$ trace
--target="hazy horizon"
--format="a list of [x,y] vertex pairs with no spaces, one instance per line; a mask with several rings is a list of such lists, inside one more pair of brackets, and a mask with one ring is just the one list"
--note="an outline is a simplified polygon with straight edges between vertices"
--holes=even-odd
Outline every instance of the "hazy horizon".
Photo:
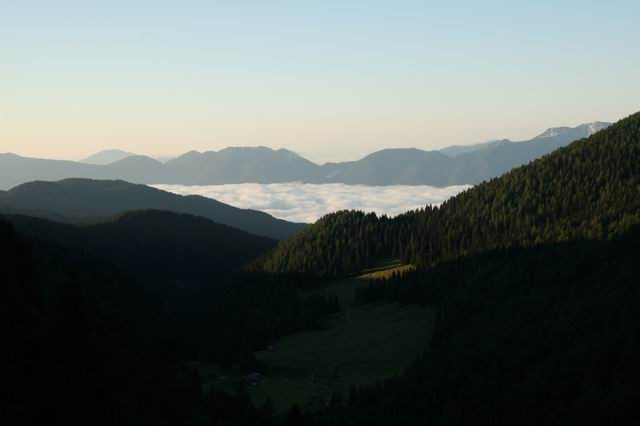
[[[241,145],[218,147],[214,149],[188,149],[177,151],[171,154],[158,154],[143,152],[134,152],[125,147],[113,146],[106,146],[87,153],[79,157],[70,158],[66,157],[49,157],[42,155],[30,155],[34,158],[63,160],[78,161],[82,161],[93,155],[103,153],[109,151],[121,151],[136,155],[148,156],[162,162],[169,161],[191,151],[205,152],[210,151],[218,151],[229,148],[251,148],[266,147],[273,150],[286,149],[291,151],[319,165],[332,162],[336,162],[357,161],[376,151],[387,149],[414,149],[432,150],[429,148],[423,148],[416,146],[405,146],[381,147],[375,150],[365,151],[350,155],[345,154],[341,156],[339,152],[324,156],[319,156],[308,155],[303,151],[295,150],[285,146],[269,146],[260,144],[258,145]],[[472,141],[467,143],[453,144],[435,148],[433,150],[438,150],[453,146],[468,146],[506,139],[516,142],[520,142],[521,140],[508,137],[496,137],[490,139],[479,141]],[[522,140],[529,140],[539,135],[544,131],[556,127],[574,127],[591,122],[584,122],[574,125],[566,125],[550,126],[531,135]],[[29,156],[17,151],[11,151],[11,153],[22,156]],[[618,121],[594,120],[593,122],[603,122],[612,123]]]
[[384,148],[409,147],[430,150],[456,144],[473,144],[496,138],[527,139],[549,127],[572,126],[591,121],[616,121],[638,110],[640,61],[639,3],[629,1],[572,3],[544,1],[531,4],[491,1],[476,9],[471,3],[329,1],[313,4],[287,1],[238,3],[188,1],[179,3],[114,1],[104,4],[69,1],[50,3],[15,2],[4,6],[0,22],[0,94],[0,151],[44,158],[80,159],[103,149],[117,148],[153,156],[171,156],[190,150],[218,150],[227,146],[267,146],[290,149],[316,162],[348,160]]

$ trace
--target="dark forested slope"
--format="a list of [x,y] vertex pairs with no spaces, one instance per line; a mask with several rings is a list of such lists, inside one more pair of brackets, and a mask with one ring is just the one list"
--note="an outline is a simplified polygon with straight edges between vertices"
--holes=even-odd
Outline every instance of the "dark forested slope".
[[[323,316],[335,309],[328,299],[321,297],[308,301],[299,298],[295,289],[288,281],[270,277],[252,276],[246,277],[238,273],[241,266],[273,247],[277,241],[268,238],[255,236],[227,226],[214,223],[205,218],[163,211],[146,210],[122,213],[108,220],[93,224],[79,226],[57,223],[44,219],[20,215],[5,215],[21,234],[35,240],[42,241],[61,251],[60,263],[73,262],[75,252],[80,259],[96,259],[86,268],[101,277],[103,264],[112,269],[118,268],[135,279],[139,289],[162,306],[167,319],[155,329],[170,341],[177,357],[188,360],[198,359],[218,362],[229,367],[240,362],[242,354],[251,354],[277,336],[311,327],[318,327]],[[135,328],[151,319],[145,315],[142,303],[140,311],[134,307],[125,311],[130,319],[128,327]],[[114,283],[108,300],[114,300],[124,295],[117,289],[128,288],[125,280]]]
[[[229,333],[224,344],[220,343],[221,335],[237,328],[237,323],[228,324],[225,317],[238,312],[247,313],[246,307],[265,306],[270,299],[264,297],[252,305],[247,305],[247,299],[238,300],[234,293],[245,287],[257,292],[262,284],[258,279],[248,283],[232,276],[242,265],[273,247],[276,242],[268,238],[255,236],[224,225],[216,224],[205,218],[163,211],[148,210],[122,213],[108,220],[94,224],[78,226],[58,223],[43,219],[19,215],[5,216],[19,232],[32,238],[92,256],[104,260],[137,278],[148,295],[158,299],[164,307],[169,323],[159,327],[173,342],[178,356],[190,359],[226,360],[230,364],[238,359],[239,352],[248,350],[242,345],[247,339],[243,333]],[[288,300],[278,303],[282,310],[297,302],[294,291],[279,290],[279,282],[272,285],[273,292]],[[260,322],[270,321],[262,316]],[[143,319],[133,314],[134,320]],[[67,261],[68,254],[60,259]]]
[[81,250],[111,261],[120,267],[143,277],[161,281],[215,281],[216,277],[234,270],[273,247],[277,241],[268,238],[255,236],[228,226],[217,224],[205,218],[165,211],[144,210],[121,213],[111,218],[94,224],[78,226],[58,223],[39,218],[19,215],[6,215],[19,232],[38,239]]
[[153,424],[178,424],[190,414],[189,392],[199,392],[198,388],[185,386],[190,379],[178,381],[176,372],[180,367],[173,363],[171,353],[166,350],[167,317],[162,308],[136,281],[105,263],[82,254],[26,239],[17,235],[8,223],[0,219],[0,339],[3,343],[0,355],[0,416],[3,424],[95,425],[132,424],[141,421]]
[[[52,223],[42,219],[11,217],[24,233],[17,232],[9,222],[0,218],[0,373],[0,416],[3,424],[84,425],[158,424],[162,425],[201,424],[205,418],[215,419],[232,408],[208,407],[214,402],[202,398],[198,375],[188,362],[195,360],[214,362],[226,368],[237,366],[240,372],[258,368],[252,354],[283,334],[320,327],[324,316],[336,310],[336,303],[321,296],[302,299],[294,287],[273,277],[233,275],[232,269],[273,241],[197,218],[172,213],[147,211],[126,214],[109,223],[80,227]],[[236,404],[235,398],[219,395]],[[203,265],[208,255],[211,265]],[[33,239],[34,234],[47,241]]]
[[640,345],[640,229],[636,226],[609,241],[577,241],[527,248],[511,248],[447,262],[430,269],[412,272],[370,285],[357,293],[360,303],[368,303],[379,300],[397,301],[402,305],[418,303],[437,307],[439,311],[429,351],[399,378],[391,379],[382,386],[363,388],[353,394],[350,407],[333,411],[326,424],[370,425],[406,424],[450,425],[518,425],[605,424],[634,425],[640,388],[640,375],[636,366]]

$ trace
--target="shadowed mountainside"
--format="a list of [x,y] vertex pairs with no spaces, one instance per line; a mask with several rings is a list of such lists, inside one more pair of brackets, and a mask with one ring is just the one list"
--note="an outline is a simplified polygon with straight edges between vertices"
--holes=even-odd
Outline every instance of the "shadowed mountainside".
[[228,226],[215,223],[205,218],[166,211],[150,210],[140,210],[122,213],[98,223],[76,226],[34,217],[18,215],[5,215],[6,219],[10,221],[18,232],[36,239],[79,250],[110,261],[122,268],[148,279],[164,281],[169,280],[186,282],[193,281],[207,281],[220,274],[234,270],[275,246],[275,240],[250,234]]
[[[145,209],[164,210],[204,217],[218,223],[230,226],[258,235],[279,239],[285,238],[303,229],[305,225],[293,223],[278,219],[259,211],[236,208],[214,200],[198,196],[180,196],[143,185],[137,185],[122,181],[99,181],[83,179],[67,179],[57,182],[33,182],[22,185],[0,194],[0,212],[24,214],[49,218],[53,220],[74,223],[87,223],[128,211]],[[131,156],[127,161],[136,158]]]

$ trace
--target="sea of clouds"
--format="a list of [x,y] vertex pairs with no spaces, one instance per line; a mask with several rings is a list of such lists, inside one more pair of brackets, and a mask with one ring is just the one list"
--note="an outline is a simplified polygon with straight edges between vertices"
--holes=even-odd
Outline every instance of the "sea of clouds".
[[341,210],[352,209],[392,216],[432,204],[436,205],[470,187],[466,185],[443,187],[397,185],[393,186],[374,186],[335,184],[280,183],[282,184],[237,184],[194,186],[172,185],[154,185],[155,188],[182,195],[199,195],[217,200],[236,207],[261,210],[275,217],[290,221],[312,223],[325,214]]

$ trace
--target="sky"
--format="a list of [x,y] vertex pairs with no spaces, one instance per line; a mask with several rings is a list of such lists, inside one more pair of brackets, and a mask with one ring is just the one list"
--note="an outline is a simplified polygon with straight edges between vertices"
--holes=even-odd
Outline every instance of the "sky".
[[381,148],[406,147],[437,149],[453,144],[471,144],[499,138],[528,139],[550,127],[597,121],[615,121],[640,109],[640,4],[637,0],[583,1],[502,1],[322,0],[135,1],[0,0],[0,151],[45,158],[79,159],[102,149],[115,148],[156,156],[171,156],[191,150],[216,150],[229,146],[267,146],[291,149],[317,162],[354,159]]

